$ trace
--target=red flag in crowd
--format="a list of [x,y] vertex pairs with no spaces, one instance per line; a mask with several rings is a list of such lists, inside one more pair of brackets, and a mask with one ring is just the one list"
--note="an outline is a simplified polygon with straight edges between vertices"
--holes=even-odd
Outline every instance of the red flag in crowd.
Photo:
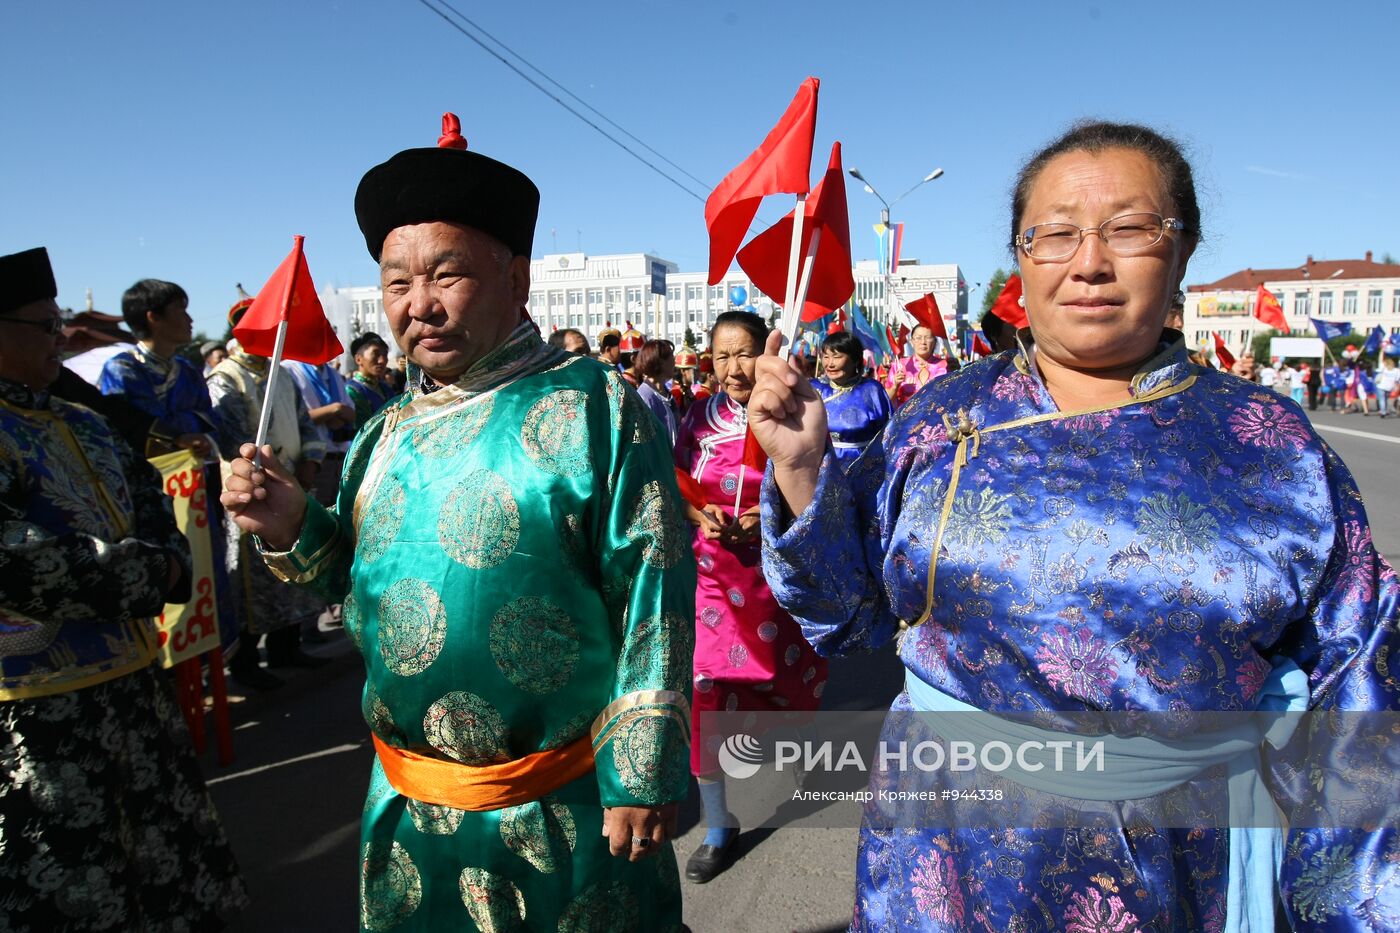
[[898,330],[895,335],[895,343],[894,348],[897,356],[904,356],[907,338],[910,336],[910,330],[905,324],[901,323]]
[[706,201],[705,220],[710,238],[709,285],[717,284],[726,272],[758,210],[763,196],[779,193],[806,194],[810,189],[810,169],[819,82],[814,76],[804,81],[787,110],[759,147],[717,185]]
[[929,328],[935,336],[947,339],[947,333],[942,316],[933,293],[929,293],[903,306],[919,324]]
[[[828,169],[805,203],[799,268],[799,282],[813,236],[821,230],[801,318],[804,323],[823,317],[845,304],[855,290],[850,253],[849,221],[841,157],[841,143],[835,142],[832,148]],[[758,289],[766,295],[786,295],[795,209],[755,238],[738,253],[738,262]]]
[[1028,318],[1025,310],[1019,301],[1023,293],[1022,282],[1018,274],[1012,274],[1007,280],[989,312],[1016,329],[1028,326]]
[[844,331],[846,330],[847,316],[846,311],[844,306],[836,309],[834,318],[827,328],[826,332],[828,335]]
[[701,486],[688,472],[676,466],[675,473],[679,490],[683,498],[697,510],[703,510],[706,503],[705,495]]
[[343,347],[327,320],[316,292],[303,252],[303,236],[294,236],[294,248],[259,292],[233,331],[234,336],[246,352],[265,357],[273,357],[278,328],[282,321],[288,322],[282,358],[314,364],[324,363],[340,355]]
[[765,471],[768,461],[768,456],[753,434],[751,426],[746,426],[742,464],[751,469],[761,472]]
[[1212,336],[1214,340],[1215,352],[1216,357],[1225,369],[1232,367],[1236,361],[1234,356],[1227,348],[1225,343],[1217,332],[1212,332]]
[[973,346],[973,351],[980,356],[990,356],[993,352],[991,346],[986,342],[981,334],[978,333],[974,335]]
[[902,355],[902,351],[896,349],[896,335],[893,329],[887,323],[885,326],[885,336],[891,353],[895,355]]
[[1254,316],[1263,323],[1268,324],[1286,334],[1291,333],[1279,300],[1261,284],[1258,288],[1254,312]]

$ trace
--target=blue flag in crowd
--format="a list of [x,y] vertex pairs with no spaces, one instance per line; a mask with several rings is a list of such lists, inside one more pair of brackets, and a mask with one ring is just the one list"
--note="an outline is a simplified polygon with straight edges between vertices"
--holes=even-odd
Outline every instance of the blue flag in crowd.
[[858,338],[864,347],[872,352],[878,360],[883,352],[881,341],[872,326],[865,317],[859,306],[854,304],[850,308],[849,316],[852,331]]
[[1384,335],[1383,327],[1376,325],[1368,336],[1361,352],[1364,354],[1379,353]]
[[1309,318],[1319,337],[1325,341],[1330,340],[1336,337],[1349,335],[1352,331],[1352,323],[1333,323],[1314,318]]
[[1390,334],[1385,351],[1388,355],[1395,355],[1400,356],[1400,332]]

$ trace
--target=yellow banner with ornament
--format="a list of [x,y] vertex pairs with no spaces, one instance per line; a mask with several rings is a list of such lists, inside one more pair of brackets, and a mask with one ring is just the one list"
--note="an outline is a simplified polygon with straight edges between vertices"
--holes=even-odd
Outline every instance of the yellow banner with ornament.
[[172,499],[177,526],[188,540],[193,560],[193,576],[190,602],[183,604],[167,604],[157,620],[159,650],[162,666],[169,668],[220,645],[217,604],[214,587],[213,554],[204,465],[200,458],[188,450],[180,451],[153,458],[149,461],[160,471],[164,490]]

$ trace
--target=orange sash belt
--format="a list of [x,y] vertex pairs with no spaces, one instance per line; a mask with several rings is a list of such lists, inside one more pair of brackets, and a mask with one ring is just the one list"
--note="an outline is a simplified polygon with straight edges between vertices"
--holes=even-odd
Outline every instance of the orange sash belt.
[[404,749],[389,746],[372,733],[375,748],[389,784],[401,795],[421,802],[472,811],[489,811],[522,804],[539,799],[589,772],[594,766],[591,742],[586,734],[563,748],[542,751],[500,764],[476,766],[427,757]]

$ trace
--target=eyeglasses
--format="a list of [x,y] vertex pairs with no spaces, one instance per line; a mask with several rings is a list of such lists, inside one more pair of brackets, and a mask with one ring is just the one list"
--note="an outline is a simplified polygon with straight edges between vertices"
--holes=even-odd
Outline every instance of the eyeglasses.
[[1184,222],[1175,218],[1163,218],[1160,214],[1148,212],[1127,213],[1108,219],[1096,227],[1081,227],[1066,223],[1045,223],[1028,227],[1014,239],[1014,245],[1020,247],[1027,256],[1038,260],[1051,261],[1068,258],[1076,252],[1086,234],[1096,232],[1109,250],[1118,255],[1130,255],[1150,248],[1160,242],[1168,229],[1179,231],[1186,229]]
[[63,318],[54,316],[41,321],[16,318],[0,317],[0,322],[25,325],[40,328],[49,336],[56,336],[60,334],[64,325]]

